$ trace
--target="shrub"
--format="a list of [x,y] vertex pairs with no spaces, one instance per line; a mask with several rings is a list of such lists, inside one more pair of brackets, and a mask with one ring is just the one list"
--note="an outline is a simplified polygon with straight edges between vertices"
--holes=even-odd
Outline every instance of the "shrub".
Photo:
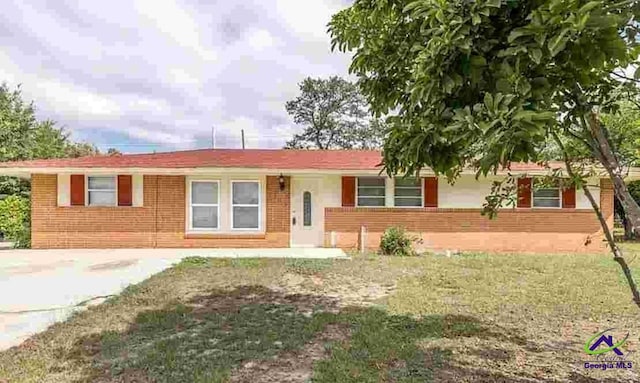
[[413,256],[418,255],[413,246],[413,244],[419,240],[414,236],[407,234],[403,227],[388,227],[381,237],[380,248],[383,254],[387,255],[402,256]]
[[15,195],[11,195],[0,201],[0,230],[4,235],[5,239],[14,242],[14,247],[19,248],[30,248],[30,203],[29,199]]

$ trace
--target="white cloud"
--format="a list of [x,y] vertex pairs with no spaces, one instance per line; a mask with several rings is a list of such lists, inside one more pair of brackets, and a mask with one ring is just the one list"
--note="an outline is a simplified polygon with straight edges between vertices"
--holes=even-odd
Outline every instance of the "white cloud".
[[260,135],[261,133],[258,127],[258,123],[253,119],[244,116],[240,116],[232,119],[224,121],[220,124],[216,124],[216,139],[224,137],[225,147],[234,148],[242,148],[242,131],[244,131],[245,144],[245,148],[260,148]]
[[257,51],[261,51],[265,49],[273,47],[275,44],[275,39],[268,30],[262,29],[252,29],[248,34],[247,40],[250,47]]
[[327,24],[330,20],[331,16],[340,9],[340,5],[334,2],[327,0],[276,0],[276,10],[290,28],[296,33],[300,35],[299,38],[304,39],[312,38],[312,39],[328,41],[329,38],[326,32]]
[[216,60],[217,56],[216,52],[208,47],[204,46],[201,40],[201,35],[198,24],[188,12],[182,7],[172,0],[136,0],[133,5],[140,16],[149,20],[154,23],[156,28],[179,45],[191,49],[205,60]]
[[126,133],[129,137],[142,140],[153,143],[169,145],[173,147],[184,148],[190,147],[194,141],[192,136],[184,134],[179,134],[163,132],[156,129],[147,129],[134,126],[127,127]]
[[60,82],[56,80],[46,80],[34,82],[33,86],[37,92],[39,100],[43,100],[53,108],[56,113],[70,115],[75,114],[79,117],[84,118],[105,118],[103,117],[116,118],[122,115],[122,108],[113,100],[82,88]]
[[[347,74],[348,62],[344,55],[329,52],[326,22],[340,7],[335,0],[254,0],[218,2],[179,0],[112,0],[108,2],[85,2],[33,0],[3,0],[3,10],[0,14],[0,30],[12,33],[0,33],[0,81],[7,81],[12,87],[21,83],[25,101],[34,101],[39,118],[51,118],[87,139],[105,147],[123,145],[122,150],[144,150],[144,142],[157,143],[172,148],[176,145],[207,147],[210,142],[210,128],[215,125],[220,144],[240,148],[240,131],[244,129],[247,148],[280,147],[297,128],[286,113],[283,105],[298,94],[298,84],[305,76],[320,77]],[[136,143],[112,142],[127,134]]]
[[197,85],[201,83],[200,79],[192,74],[181,68],[170,68],[168,71],[168,75],[172,83],[179,85]]
[[9,86],[14,87],[20,84],[24,97],[27,101],[38,98],[37,108],[45,108],[57,114],[70,116],[86,120],[93,120],[106,117],[115,118],[121,116],[122,110],[119,104],[110,98],[82,87],[67,83],[54,79],[42,77],[37,73],[26,73],[5,54],[0,53],[0,74],[2,81],[6,81]]
[[170,117],[171,107],[166,101],[158,99],[154,99],[145,97],[137,96],[133,96],[129,97],[125,97],[129,100],[123,100],[123,104],[126,104],[126,112],[151,113],[157,116],[163,116]]

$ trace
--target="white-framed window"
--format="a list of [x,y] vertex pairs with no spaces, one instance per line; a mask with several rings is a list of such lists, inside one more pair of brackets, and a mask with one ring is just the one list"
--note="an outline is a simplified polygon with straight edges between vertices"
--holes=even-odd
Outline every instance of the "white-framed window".
[[231,228],[234,230],[259,230],[261,217],[261,198],[260,181],[249,180],[247,181],[231,181]]
[[87,206],[117,206],[117,176],[87,176]]
[[539,180],[533,179],[532,196],[532,207],[541,208],[560,208],[562,205],[561,200],[562,196],[561,189],[559,183],[552,185],[547,184],[543,185]]
[[399,207],[423,207],[423,184],[420,178],[394,178],[394,206]]
[[189,229],[197,231],[209,231],[218,229],[220,221],[220,208],[219,204],[220,198],[220,185],[218,180],[194,180],[190,182],[190,199],[189,203],[190,215]]
[[356,177],[356,202],[358,207],[385,207],[385,182],[387,180],[383,177]]

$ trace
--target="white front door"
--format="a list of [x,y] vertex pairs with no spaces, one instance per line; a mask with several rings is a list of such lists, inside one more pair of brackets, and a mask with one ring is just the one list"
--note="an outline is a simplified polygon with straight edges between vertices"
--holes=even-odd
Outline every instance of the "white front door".
[[320,178],[311,177],[291,176],[291,247],[319,247],[323,246],[324,238],[324,207],[321,202],[321,192],[322,182]]

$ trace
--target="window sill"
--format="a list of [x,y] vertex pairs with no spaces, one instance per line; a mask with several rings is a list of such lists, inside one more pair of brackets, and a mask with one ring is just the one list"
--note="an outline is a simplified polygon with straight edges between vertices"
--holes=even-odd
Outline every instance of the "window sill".
[[76,209],[80,208],[95,209],[111,209],[118,208],[116,209],[124,208],[128,209],[135,208],[144,208],[144,206],[99,206],[77,205],[66,205],[62,206],[58,205],[55,207],[60,208],[72,208]]
[[237,232],[231,233],[207,233],[187,232],[184,236],[185,239],[236,239],[240,238],[245,239],[266,239],[266,233],[258,233],[254,232],[248,233]]

